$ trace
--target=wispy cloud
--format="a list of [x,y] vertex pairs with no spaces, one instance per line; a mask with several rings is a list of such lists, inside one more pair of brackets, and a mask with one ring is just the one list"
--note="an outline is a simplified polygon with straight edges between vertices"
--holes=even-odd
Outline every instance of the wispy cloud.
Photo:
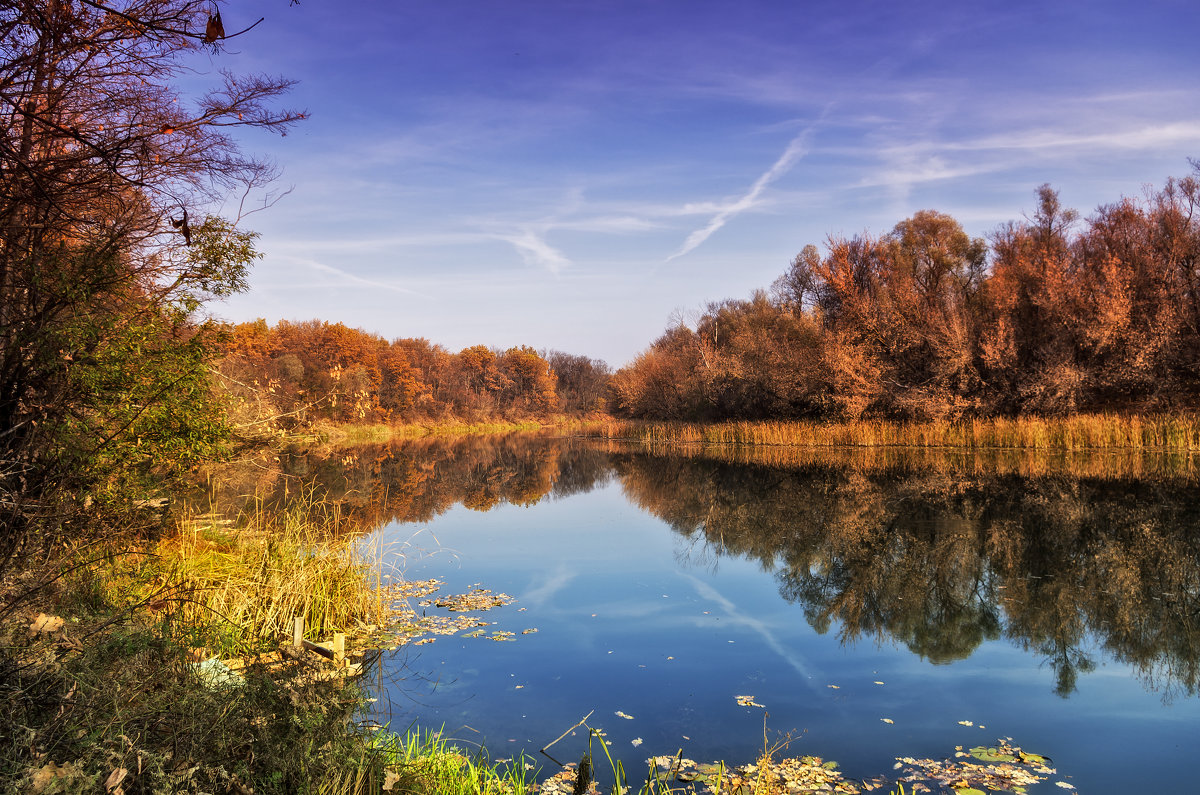
[[1111,129],[1101,132],[1078,132],[1050,129],[1012,132],[958,141],[933,143],[923,142],[888,148],[887,152],[895,154],[926,152],[931,150],[976,152],[1012,150],[1055,153],[1064,148],[1075,150],[1152,149],[1200,140],[1200,121],[1181,121],[1119,129]]
[[758,204],[765,189],[789,171],[802,156],[807,153],[806,143],[813,127],[811,126],[792,139],[783,153],[769,169],[760,176],[743,196],[725,205],[703,226],[693,231],[678,250],[667,258],[668,262],[683,256],[698,247],[733,218]]
[[407,295],[430,299],[430,296],[394,283],[379,280],[364,278],[318,261],[284,255],[275,257],[275,259],[283,259],[298,265],[302,265],[318,272],[332,276],[343,286],[357,286],[388,290]]
[[554,274],[558,274],[571,263],[562,252],[552,246],[545,240],[544,233],[531,228],[526,228],[513,233],[502,233],[494,235],[498,239],[503,240],[511,244],[528,264],[542,267]]
[[564,564],[559,564],[552,572],[541,574],[535,581],[535,585],[521,595],[521,602],[527,606],[540,607],[546,604],[576,577],[576,573],[570,570]]

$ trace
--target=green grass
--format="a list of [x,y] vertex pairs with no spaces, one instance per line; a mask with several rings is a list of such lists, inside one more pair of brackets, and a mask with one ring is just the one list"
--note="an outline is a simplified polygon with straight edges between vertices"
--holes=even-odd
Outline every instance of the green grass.
[[383,766],[385,781],[393,790],[414,795],[512,795],[526,792],[533,782],[534,764],[523,755],[504,763],[491,762],[481,749],[469,750],[456,741],[446,738],[441,732],[413,729],[401,736],[382,729],[371,736],[370,744]]

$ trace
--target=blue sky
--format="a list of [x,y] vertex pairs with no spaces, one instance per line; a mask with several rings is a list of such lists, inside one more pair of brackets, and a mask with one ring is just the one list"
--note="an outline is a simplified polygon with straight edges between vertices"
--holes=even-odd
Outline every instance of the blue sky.
[[1200,157],[1200,4],[1193,0],[1133,2],[706,2],[702,0],[559,2],[324,0],[254,0],[229,4],[223,13],[230,32],[264,15],[264,23],[200,66],[282,74],[300,81],[286,103],[312,115],[285,138],[248,135],[243,146],[277,160],[290,194],[244,223],[262,234],[251,290],[215,308],[226,320],[324,318],[388,337],[425,337],[454,351],[473,344],[556,348],[624,365],[661,333],[672,314],[694,312],[710,300],[743,297],[774,280],[805,244],[866,231],[880,234],[921,208],[949,212],[976,236],[1033,210],[1035,187],[1049,181],[1081,213],[1189,171],[1187,157]]

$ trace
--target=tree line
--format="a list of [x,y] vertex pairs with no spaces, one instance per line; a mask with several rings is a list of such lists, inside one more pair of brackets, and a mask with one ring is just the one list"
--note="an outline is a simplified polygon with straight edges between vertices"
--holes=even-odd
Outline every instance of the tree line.
[[830,237],[824,252],[807,245],[773,285],[748,299],[711,302],[693,324],[675,323],[611,380],[611,408],[616,415],[661,420],[878,417],[926,420],[976,416],[1061,415],[1084,411],[1139,411],[1195,409],[1200,393],[1200,166],[1194,162],[1192,175],[1172,180],[1139,200],[1127,198],[1101,207],[1085,220],[1061,205],[1057,192],[1045,185],[1037,190],[1037,209],[1031,217],[1001,225],[987,240],[969,237],[952,216],[922,210],[881,236]]
[[609,368],[604,362],[558,351],[539,352],[526,345],[501,350],[477,344],[456,353],[422,338],[388,339],[338,323],[316,321],[267,323],[261,320],[230,326],[216,372],[219,380],[233,396],[238,411],[250,416],[287,418],[296,423],[323,421],[338,423],[373,422],[406,422],[450,419],[541,418],[560,413],[583,414],[605,409]]

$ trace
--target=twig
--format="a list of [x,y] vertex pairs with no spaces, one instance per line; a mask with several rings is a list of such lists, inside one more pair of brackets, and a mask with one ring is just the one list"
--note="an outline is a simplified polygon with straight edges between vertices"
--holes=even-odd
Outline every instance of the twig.
[[[592,717],[592,712],[596,712],[593,710],[582,717],[579,722],[562,734],[558,735],[552,742],[545,743],[547,744],[541,748],[541,753],[546,753],[546,748],[549,748],[564,737],[568,735],[588,722],[588,718]],[[550,754],[546,754],[549,758],[554,759]]]

